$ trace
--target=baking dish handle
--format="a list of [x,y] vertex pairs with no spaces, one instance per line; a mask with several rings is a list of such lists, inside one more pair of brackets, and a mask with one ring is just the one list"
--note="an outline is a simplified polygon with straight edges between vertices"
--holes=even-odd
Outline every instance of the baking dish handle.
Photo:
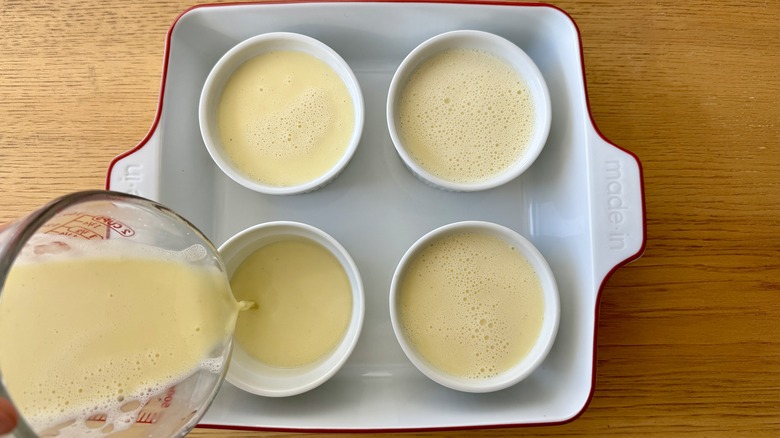
[[156,125],[155,127],[138,146],[114,158],[109,167],[106,183],[106,189],[137,195],[149,199],[157,201],[159,193],[160,149],[160,135]]
[[592,150],[590,165],[591,179],[591,198],[593,253],[595,279],[597,285],[602,284],[611,273],[621,266],[640,257],[645,247],[646,235],[644,196],[641,162],[635,155],[611,143],[592,126],[590,133],[590,139]]

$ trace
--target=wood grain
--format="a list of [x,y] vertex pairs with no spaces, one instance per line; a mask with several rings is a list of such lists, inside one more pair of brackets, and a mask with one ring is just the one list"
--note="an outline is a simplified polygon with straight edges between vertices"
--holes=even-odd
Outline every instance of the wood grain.
[[[412,434],[407,436],[680,436],[780,436],[780,95],[780,3],[760,1],[560,1],[555,3],[574,17],[582,34],[590,107],[600,129],[609,139],[639,155],[644,167],[648,239],[646,252],[640,260],[615,272],[602,293],[598,338],[597,387],[588,409],[578,420],[562,426]],[[116,1],[71,3],[3,0],[0,13],[0,223],[11,221],[58,195],[87,188],[103,188],[108,161],[144,138],[157,106],[165,34],[176,16],[193,4],[174,1],[128,3]],[[191,436],[289,436],[285,433],[233,432],[196,429]]]

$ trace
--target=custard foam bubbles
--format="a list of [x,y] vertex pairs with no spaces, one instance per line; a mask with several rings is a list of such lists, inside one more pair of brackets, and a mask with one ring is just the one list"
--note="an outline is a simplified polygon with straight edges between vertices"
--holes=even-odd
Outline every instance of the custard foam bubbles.
[[457,377],[481,379],[497,376],[520,362],[532,349],[540,335],[544,316],[544,298],[540,279],[528,260],[514,247],[499,238],[478,232],[463,232],[441,237],[424,247],[412,258],[403,275],[399,291],[399,312],[401,325],[410,343],[424,359],[437,369]]
[[505,60],[487,51],[476,49],[451,49],[433,56],[422,63],[411,75],[402,89],[398,104],[398,124],[399,134],[409,154],[425,170],[444,180],[463,183],[481,182],[508,170],[525,153],[536,125],[536,113],[530,89],[518,72]]

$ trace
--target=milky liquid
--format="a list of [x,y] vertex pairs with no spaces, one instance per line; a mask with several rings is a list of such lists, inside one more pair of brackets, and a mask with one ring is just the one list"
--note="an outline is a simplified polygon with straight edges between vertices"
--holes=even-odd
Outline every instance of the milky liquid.
[[350,281],[344,269],[336,257],[325,248],[313,241],[293,238],[272,243],[262,247],[245,259],[229,280],[236,299],[255,302],[257,306],[240,314],[237,321],[235,337],[237,344],[251,356],[266,365],[282,368],[297,367],[312,363],[334,349],[344,337],[350,321],[353,303]]
[[516,71],[504,60],[488,52],[476,49],[459,49],[442,52],[423,62],[412,74],[401,92],[398,105],[399,134],[407,150],[419,165],[432,174],[445,180],[464,183],[484,181],[505,171],[524,154],[535,127],[536,115],[529,87]]
[[[128,245],[112,247],[111,241],[100,241],[103,255],[84,255],[90,243],[84,240],[63,238],[55,245],[58,251],[72,246],[65,256],[41,254],[13,267],[3,289],[0,305],[0,368],[14,402],[37,431],[73,422],[60,432],[66,436],[101,435],[103,431],[118,431],[130,426],[149,398],[202,369],[218,372],[222,366],[220,358],[232,332],[239,306],[232,297],[225,277],[216,267],[196,266],[185,263],[190,258],[206,252],[203,247],[195,246],[182,253],[171,253],[139,245],[131,255]],[[93,429],[87,426],[86,419],[97,414],[106,414],[105,428]]]
[[400,322],[412,346],[434,367],[453,376],[469,378],[486,378],[498,375],[517,364],[528,354],[540,335],[544,311],[544,300],[540,279],[527,259],[516,249],[501,239],[481,233],[461,233],[440,238],[420,251],[409,263],[400,286]]
[[246,175],[265,184],[282,187],[302,184],[322,176],[336,164],[344,154],[350,141],[355,122],[354,106],[346,85],[335,71],[324,62],[308,54],[292,51],[276,51],[260,55],[244,63],[231,77],[222,94],[217,113],[217,122],[221,143],[233,163]]

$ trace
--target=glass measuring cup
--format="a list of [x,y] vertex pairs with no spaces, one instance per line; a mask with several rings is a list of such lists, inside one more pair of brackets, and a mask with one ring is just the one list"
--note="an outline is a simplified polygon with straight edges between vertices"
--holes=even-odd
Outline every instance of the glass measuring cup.
[[[204,235],[185,219],[160,204],[132,195],[106,191],[87,191],[70,194],[55,200],[16,222],[0,227],[0,309],[4,308],[3,296],[8,290],[8,278],[14,267],[65,258],[92,257],[101,258],[108,252],[120,256],[148,250],[173,256],[194,268],[217,269],[226,285],[228,281],[217,250]],[[15,403],[13,389],[9,392],[8,383],[10,376],[0,367],[0,395],[15,404],[21,415],[14,435],[19,437],[56,436],[61,433],[79,436],[88,428],[92,436],[107,435],[157,437],[183,436],[195,426],[215,397],[226,372],[232,345],[231,341],[235,320],[235,315],[231,321],[227,321],[224,339],[211,349],[206,366],[196,367],[192,373],[158,391],[142,403],[130,401],[120,407],[120,417],[97,409],[80,420],[84,429],[74,431],[58,423],[56,427],[33,425],[27,419],[28,414]],[[227,286],[218,292],[231,294]]]

